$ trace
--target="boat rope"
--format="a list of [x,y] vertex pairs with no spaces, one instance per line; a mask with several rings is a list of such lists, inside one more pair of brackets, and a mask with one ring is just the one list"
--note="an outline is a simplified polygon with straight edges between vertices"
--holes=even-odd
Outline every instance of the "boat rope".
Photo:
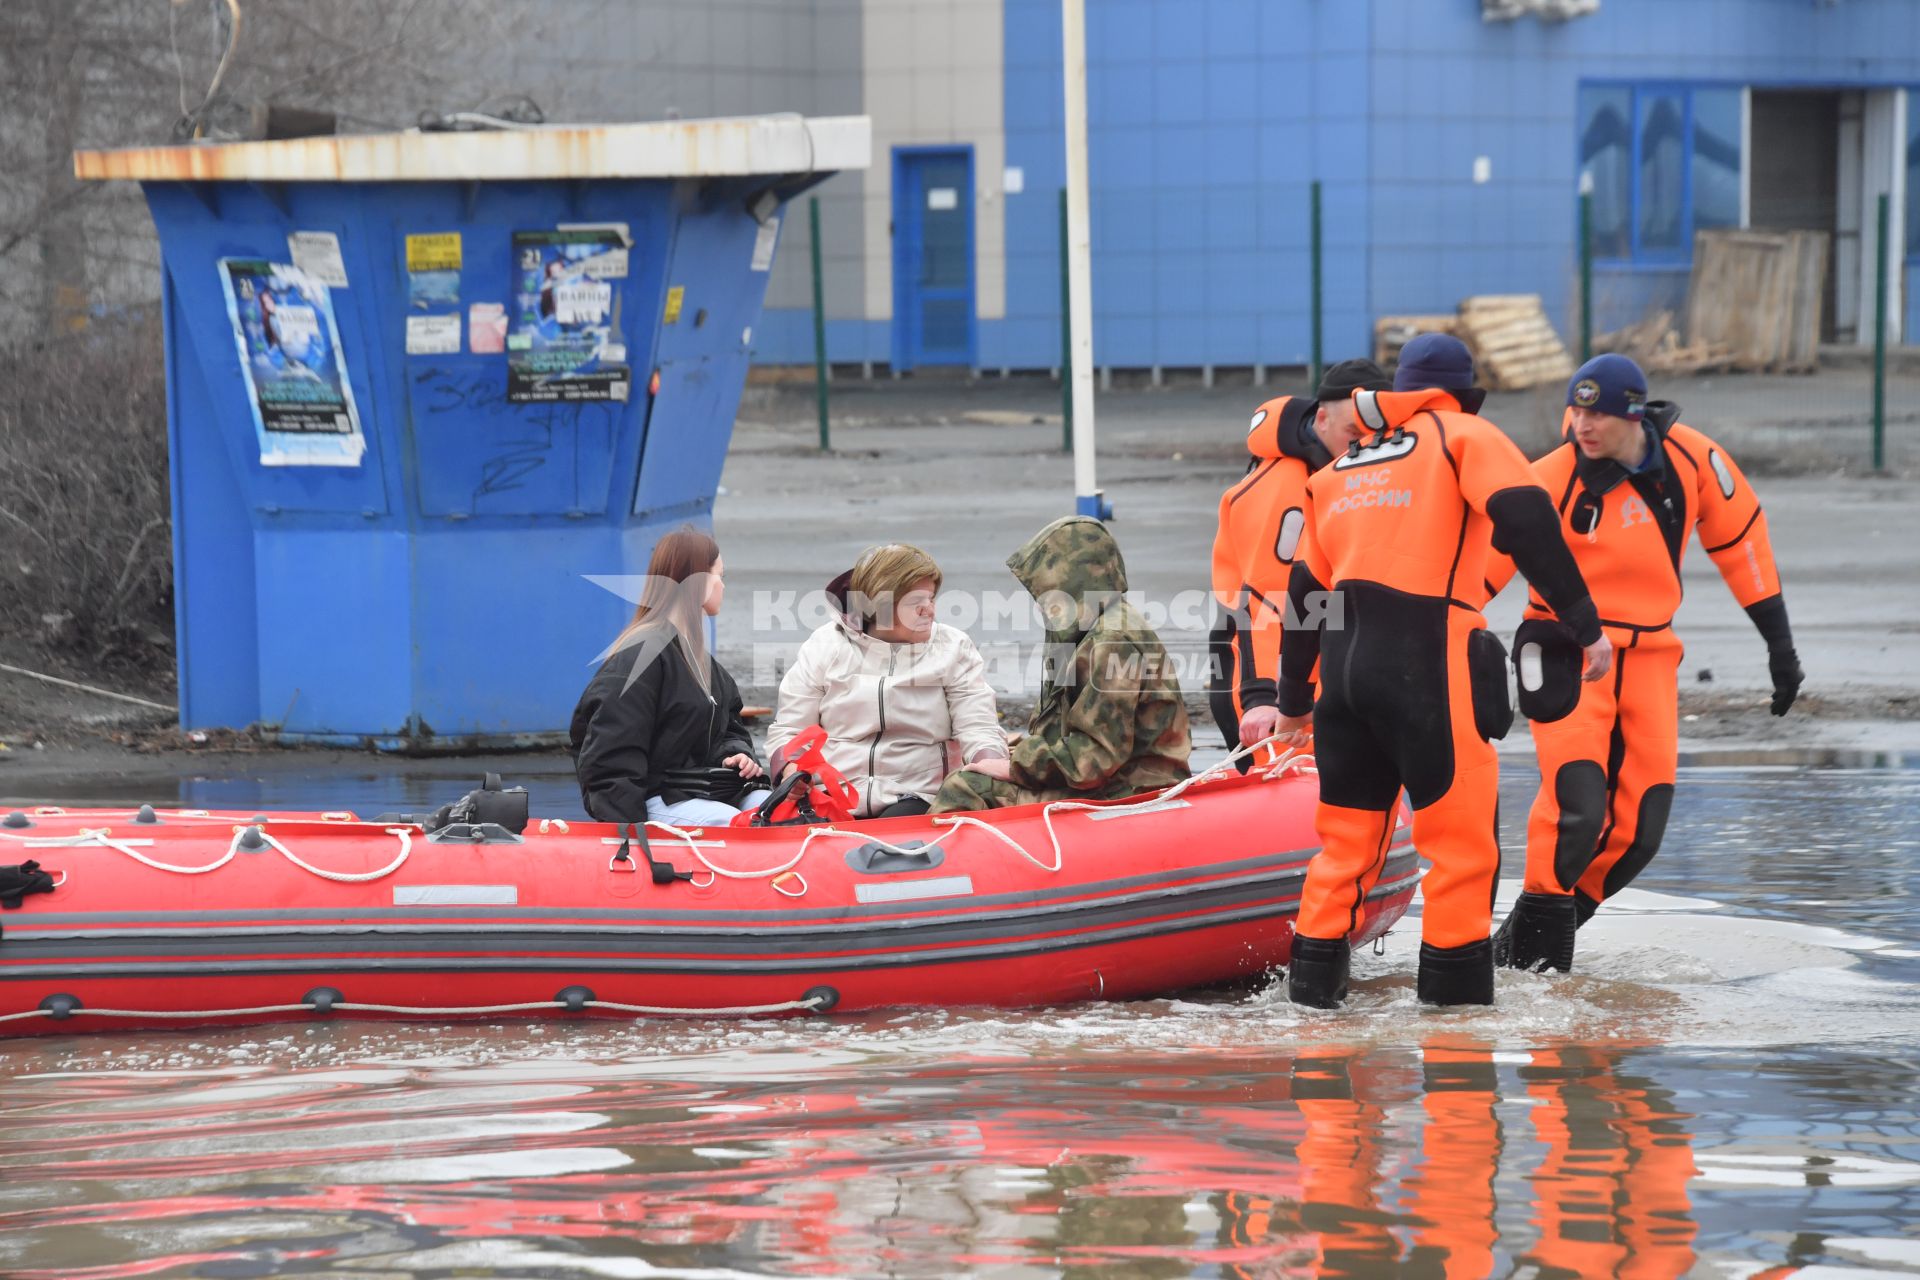
[[[1053,815],[1063,812],[1095,812],[1108,817],[1153,811],[1179,798],[1187,790],[1225,777],[1238,761],[1266,747],[1271,739],[1232,751],[1215,765],[1174,785],[1125,804],[1060,800],[1045,803],[1041,817],[1051,846],[1051,861],[1043,861],[1000,827],[968,813],[933,816],[932,822],[947,829],[932,839],[903,847],[862,831],[846,831],[830,825],[811,827],[790,859],[773,867],[745,870],[722,867],[706,856],[693,830],[654,820],[642,824],[677,840],[712,876],[737,880],[770,879],[784,896],[799,897],[807,893],[807,883],[797,870],[817,838],[853,839],[902,856],[922,856],[962,829],[978,829],[1007,846],[1043,872],[1058,873],[1064,867],[1064,855]],[[0,837],[23,841],[36,848],[101,847],[113,849],[149,867],[174,874],[197,875],[220,869],[242,851],[270,847],[307,873],[338,883],[362,883],[383,878],[398,870],[411,854],[412,827],[386,827],[385,832],[399,839],[400,851],[385,868],[359,873],[329,871],[304,861],[261,824],[233,827],[233,837],[224,855],[207,865],[189,867],[163,863],[110,836],[110,828],[86,828],[71,837],[43,837],[0,831]],[[1312,756],[1304,749],[1288,749],[1260,773],[1273,780],[1293,773],[1315,775]],[[33,812],[43,816],[64,813],[55,806],[43,806]],[[541,820],[543,834],[551,821],[564,833],[568,829],[562,819]],[[789,876],[801,885],[797,892],[780,887]],[[205,811],[183,811],[182,816],[206,817]]]
[[[816,1011],[832,997],[813,995],[794,1000],[754,1005],[703,1007],[654,1006],[593,999],[575,1002],[557,999],[481,1006],[418,1006],[339,1001],[326,1006],[329,1012],[393,1014],[420,1017],[471,1016],[584,1009],[657,1016],[749,1016],[783,1012]],[[0,1015],[0,1024],[41,1017],[68,1018],[86,1015],[109,1018],[178,1020],[246,1017],[319,1011],[314,1004],[302,1002],[276,1005],[200,1010],[126,1010],[79,1006],[64,1010],[41,1008]]]
[[236,828],[235,838],[224,855],[214,862],[200,866],[188,867],[162,863],[141,853],[125,841],[112,839],[108,827],[83,829],[75,835],[53,836],[0,832],[0,837],[19,841],[31,848],[43,849],[97,847],[110,848],[153,868],[175,874],[192,875],[202,874],[218,869],[232,859],[237,851],[240,828]]
[[[400,848],[396,857],[387,866],[373,871],[356,873],[332,871],[312,865],[293,853],[283,842],[260,826],[235,826],[227,851],[213,862],[198,866],[183,866],[162,862],[143,854],[126,840],[112,839],[109,828],[84,828],[76,835],[61,837],[34,836],[0,832],[0,836],[21,841],[34,848],[72,848],[97,847],[115,850],[151,868],[172,874],[191,875],[205,874],[223,867],[244,849],[270,847],[301,869],[321,878],[342,883],[360,883],[380,879],[397,871],[410,855],[412,832],[410,827],[386,827],[385,831],[399,840]],[[258,843],[248,846],[249,832]]]
[[[156,809],[145,805],[142,809],[87,809],[87,817],[127,820],[158,824],[159,819],[191,819],[210,822],[232,822],[232,814],[215,814],[205,809]],[[27,817],[67,816],[67,810],[61,806],[35,806],[25,811]],[[323,814],[324,820],[339,820]],[[346,815],[348,820],[354,820],[351,815]]]
[[[702,851],[691,830],[656,821],[645,824],[679,840],[692,857],[716,876],[740,880],[775,878],[775,885],[803,861],[816,837],[835,837],[855,840],[901,856],[921,856],[963,828],[977,828],[1003,843],[1042,871],[1057,873],[1063,868],[1063,851],[1052,818],[1056,812],[1093,811],[1113,816],[1150,811],[1176,799],[1188,789],[1223,777],[1240,759],[1256,752],[1270,740],[1234,750],[1215,765],[1172,786],[1120,806],[1107,802],[1052,801],[1042,807],[1042,821],[1051,842],[1052,862],[1042,861],[1008,833],[972,814],[935,815],[930,821],[947,829],[933,839],[900,846],[866,832],[843,830],[830,825],[811,827],[793,857],[774,867],[751,870],[728,869],[715,864]],[[1265,778],[1277,779],[1293,773],[1315,774],[1311,756],[1299,748],[1282,752],[1273,764],[1262,771]],[[785,896],[798,897],[806,893],[804,878],[799,893],[780,890]]]
[[[395,872],[409,857],[411,850],[411,829],[407,827],[387,827],[385,832],[398,838],[400,846],[398,854],[387,866],[373,871],[358,873],[336,872],[314,866],[299,858],[278,839],[261,828],[254,828],[264,842],[275,849],[296,866],[318,877],[340,883],[362,883],[382,878]],[[235,831],[235,846],[244,838],[246,829]]]

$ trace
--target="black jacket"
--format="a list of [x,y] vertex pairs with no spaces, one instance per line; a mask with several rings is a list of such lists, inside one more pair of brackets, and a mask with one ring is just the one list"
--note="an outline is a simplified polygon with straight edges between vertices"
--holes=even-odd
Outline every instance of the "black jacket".
[[[656,795],[669,804],[688,798],[685,793],[664,786],[660,778],[670,769],[719,766],[728,755],[745,754],[758,759],[742,714],[742,699],[735,681],[718,661],[711,658],[711,693],[701,689],[677,644],[661,651],[645,643],[630,646],[610,656],[586,688],[571,719],[570,742],[586,812],[597,821],[628,822],[646,821],[646,799]],[[651,655],[637,678],[627,683],[637,661]]]

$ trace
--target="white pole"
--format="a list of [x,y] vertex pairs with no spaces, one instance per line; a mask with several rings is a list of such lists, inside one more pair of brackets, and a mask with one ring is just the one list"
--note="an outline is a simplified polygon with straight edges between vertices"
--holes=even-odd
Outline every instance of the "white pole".
[[1074,477],[1077,513],[1103,518],[1110,515],[1096,487],[1094,397],[1091,322],[1090,231],[1087,149],[1085,30],[1085,0],[1062,0],[1067,206],[1071,400],[1073,420]]

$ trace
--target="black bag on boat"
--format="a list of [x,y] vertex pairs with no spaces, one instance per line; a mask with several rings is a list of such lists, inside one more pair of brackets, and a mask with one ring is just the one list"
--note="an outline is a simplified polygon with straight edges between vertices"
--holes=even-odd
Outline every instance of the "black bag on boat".
[[431,813],[388,812],[377,815],[372,821],[416,823],[428,832],[435,832],[454,824],[496,825],[516,835],[523,833],[530,822],[529,796],[524,787],[505,788],[498,774],[486,773],[480,789],[468,793],[459,800],[441,806]]
[[661,776],[661,785],[665,790],[682,792],[691,797],[735,805],[753,784],[734,768],[723,766],[666,769]]
[[529,797],[524,787],[504,788],[498,774],[488,773],[484,775],[482,788],[471,792],[449,806],[440,826],[461,823],[477,825],[489,823],[496,824],[517,835],[523,833],[529,823]]

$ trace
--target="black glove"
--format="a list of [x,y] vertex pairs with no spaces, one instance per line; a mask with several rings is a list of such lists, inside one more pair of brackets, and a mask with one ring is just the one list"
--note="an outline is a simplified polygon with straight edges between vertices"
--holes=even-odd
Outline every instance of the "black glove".
[[1793,648],[1788,646],[1769,649],[1769,670],[1773,688],[1773,695],[1770,709],[1773,716],[1784,716],[1792,706],[1804,681],[1804,672]]

